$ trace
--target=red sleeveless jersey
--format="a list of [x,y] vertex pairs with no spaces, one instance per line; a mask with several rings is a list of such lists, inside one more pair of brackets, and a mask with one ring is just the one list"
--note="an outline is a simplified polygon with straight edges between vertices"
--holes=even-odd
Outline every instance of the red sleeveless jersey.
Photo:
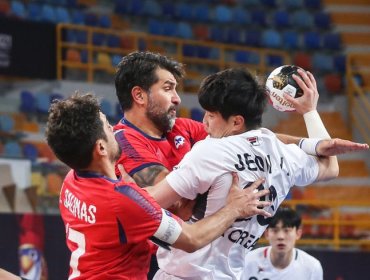
[[67,245],[71,252],[70,271],[70,279],[147,279],[147,273],[149,268],[151,244],[148,240],[157,230],[162,218],[162,212],[160,207],[145,191],[134,184],[108,178],[94,173],[81,173],[71,170],[67,175],[61,190],[59,205],[62,218],[66,227],[66,233]]
[[120,145],[122,150],[121,156],[117,163],[121,163],[131,177],[137,172],[147,167],[154,165],[161,165],[165,167],[170,171],[178,164],[187,152],[191,150],[192,146],[198,141],[203,140],[207,135],[202,123],[190,119],[182,118],[177,118],[173,128],[161,138],[155,138],[148,135],[132,124],[123,118],[114,128],[116,132],[116,138]]

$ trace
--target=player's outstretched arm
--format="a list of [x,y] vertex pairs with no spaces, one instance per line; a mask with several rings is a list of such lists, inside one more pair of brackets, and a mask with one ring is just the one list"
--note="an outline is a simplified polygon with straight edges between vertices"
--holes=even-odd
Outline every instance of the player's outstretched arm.
[[322,140],[317,143],[316,150],[316,154],[320,156],[325,156],[327,157],[346,153],[353,152],[365,151],[369,149],[369,145],[365,143],[358,143],[347,140],[337,138],[333,139]]
[[172,246],[188,252],[193,252],[203,247],[223,234],[233,223],[235,219],[249,217],[255,215],[262,215],[266,217],[272,216],[262,208],[270,205],[270,202],[260,201],[259,198],[268,194],[269,190],[256,191],[258,187],[264,180],[260,179],[255,182],[249,187],[245,189],[241,189],[238,186],[238,178],[236,174],[233,174],[233,180],[227,200],[227,204],[217,212],[193,224],[189,224],[183,223],[183,229],[181,234],[174,244]]

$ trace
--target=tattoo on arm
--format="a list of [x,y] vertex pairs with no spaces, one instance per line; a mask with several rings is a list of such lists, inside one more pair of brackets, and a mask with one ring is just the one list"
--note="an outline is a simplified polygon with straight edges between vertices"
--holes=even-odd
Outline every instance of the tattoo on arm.
[[160,165],[154,165],[149,167],[145,168],[140,171],[136,172],[133,176],[133,178],[135,181],[141,188],[149,186],[153,186],[156,183],[160,182],[169,172],[164,166]]

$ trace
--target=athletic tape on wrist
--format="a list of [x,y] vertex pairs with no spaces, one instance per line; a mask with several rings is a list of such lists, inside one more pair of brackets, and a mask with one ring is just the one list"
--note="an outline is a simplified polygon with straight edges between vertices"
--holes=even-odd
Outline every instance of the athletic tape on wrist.
[[306,153],[310,155],[319,156],[320,156],[317,151],[317,147],[320,141],[321,143],[322,139],[314,138],[302,138],[299,142],[298,146]]
[[309,137],[311,138],[330,139],[330,136],[325,127],[317,111],[313,109],[313,111],[308,112],[303,115],[307,130]]

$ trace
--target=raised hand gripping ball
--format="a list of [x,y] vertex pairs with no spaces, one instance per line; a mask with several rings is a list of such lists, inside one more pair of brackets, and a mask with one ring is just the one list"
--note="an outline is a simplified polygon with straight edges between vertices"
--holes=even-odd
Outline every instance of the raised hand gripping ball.
[[285,93],[291,96],[296,98],[302,96],[303,92],[291,75],[295,74],[300,76],[297,71],[299,67],[292,65],[285,65],[277,68],[272,71],[268,77],[266,83],[266,89],[269,99],[270,104],[278,111],[287,112],[291,112],[295,111],[294,106],[288,101],[284,98],[283,93]]

